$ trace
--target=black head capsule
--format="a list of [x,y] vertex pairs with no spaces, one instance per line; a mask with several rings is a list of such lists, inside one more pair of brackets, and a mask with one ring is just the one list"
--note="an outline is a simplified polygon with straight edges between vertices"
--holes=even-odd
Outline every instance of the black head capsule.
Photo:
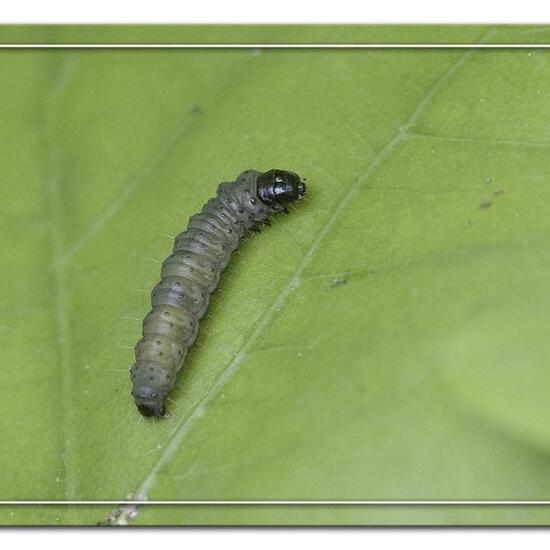
[[293,172],[276,169],[272,169],[257,176],[257,193],[258,197],[263,203],[275,208],[283,209],[289,204],[302,198],[306,191],[306,187],[302,178]]

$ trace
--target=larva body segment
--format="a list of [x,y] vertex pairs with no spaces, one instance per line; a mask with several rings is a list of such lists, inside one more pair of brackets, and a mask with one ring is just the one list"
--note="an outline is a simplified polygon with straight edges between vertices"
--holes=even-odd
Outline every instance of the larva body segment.
[[187,352],[196,340],[200,319],[205,315],[212,293],[218,285],[222,271],[226,268],[243,235],[258,224],[267,221],[270,216],[278,212],[286,211],[288,204],[303,197],[306,185],[296,173],[280,170],[271,170],[265,173],[249,170],[240,174],[236,181],[220,183],[217,195],[206,203],[200,213],[191,216],[186,230],[176,237],[172,254],[162,263],[161,280],[153,289],[151,296],[152,308],[144,319],[142,337],[135,346],[135,362],[130,370],[133,387],[132,393],[139,411],[146,416],[166,416],[165,401],[175,385],[177,372],[182,368]]

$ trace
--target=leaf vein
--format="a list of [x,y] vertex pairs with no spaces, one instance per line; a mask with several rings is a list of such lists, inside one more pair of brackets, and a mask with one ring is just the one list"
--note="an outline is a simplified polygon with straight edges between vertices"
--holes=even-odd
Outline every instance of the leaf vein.
[[68,55],[64,59],[58,71],[53,77],[45,94],[44,107],[44,125],[46,152],[46,176],[45,180],[47,200],[51,226],[51,240],[53,259],[53,289],[55,304],[55,319],[57,334],[57,343],[61,376],[61,393],[62,429],[64,440],[63,458],[62,462],[65,470],[64,478],[66,497],[70,499],[76,489],[76,479],[75,474],[71,467],[71,461],[74,445],[74,436],[68,416],[71,404],[71,397],[72,379],[70,367],[70,323],[68,313],[67,282],[65,270],[61,260],[64,249],[64,244],[62,222],[61,193],[58,169],[58,160],[56,146],[55,113],[56,103],[65,86],[70,75],[74,59],[74,55]]
[[412,132],[407,134],[407,137],[411,139],[422,139],[446,142],[471,143],[474,144],[485,144],[504,145],[525,147],[542,148],[550,148],[550,142],[533,141],[517,139],[496,139],[479,137],[459,136],[449,136],[425,133]]

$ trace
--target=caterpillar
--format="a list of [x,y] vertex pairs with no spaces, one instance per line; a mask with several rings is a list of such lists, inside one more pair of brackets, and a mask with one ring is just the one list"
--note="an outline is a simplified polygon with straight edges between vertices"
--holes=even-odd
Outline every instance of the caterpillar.
[[208,201],[199,213],[190,218],[186,230],[176,236],[172,253],[162,264],[161,279],[151,292],[151,309],[143,320],[142,338],[135,345],[135,361],[130,370],[133,387],[132,392],[137,408],[142,415],[150,417],[169,417],[165,401],[175,386],[177,373],[183,366],[187,353],[197,338],[199,321],[206,313],[212,292],[217,288],[221,274],[227,266],[242,237],[248,230],[259,230],[260,224],[267,223],[273,214],[281,212],[288,213],[289,204],[303,197],[306,191],[304,180],[294,172],[273,169],[263,173],[253,170],[248,170],[241,173],[234,182],[223,182],[219,185],[216,196]]

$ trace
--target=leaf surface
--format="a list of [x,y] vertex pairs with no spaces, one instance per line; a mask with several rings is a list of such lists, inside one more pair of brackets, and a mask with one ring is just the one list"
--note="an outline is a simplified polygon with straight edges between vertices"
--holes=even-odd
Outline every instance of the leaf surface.
[[[0,429],[5,439],[0,457],[0,494],[3,500],[121,500],[127,497],[154,500],[494,500],[547,499],[550,443],[546,331],[550,323],[549,234],[550,58],[545,50],[341,50],[118,50],[2,51],[2,128],[4,182],[0,188],[5,255],[0,277],[2,351]],[[291,169],[308,178],[308,200],[259,235],[246,239],[225,275],[171,400],[172,419],[147,422],[137,414],[131,398],[128,370],[152,289],[173,236],[215,191],[217,184],[249,168],[264,170],[274,167]],[[338,523],[400,522],[394,510],[347,508],[158,507],[140,508],[135,523],[327,523],[334,512]],[[1,522],[94,523],[108,510],[82,507],[0,509]],[[410,522],[513,521],[515,512],[438,509],[406,512]],[[464,42],[506,41],[507,29],[463,28]],[[546,520],[541,510],[520,516],[525,523]]]

